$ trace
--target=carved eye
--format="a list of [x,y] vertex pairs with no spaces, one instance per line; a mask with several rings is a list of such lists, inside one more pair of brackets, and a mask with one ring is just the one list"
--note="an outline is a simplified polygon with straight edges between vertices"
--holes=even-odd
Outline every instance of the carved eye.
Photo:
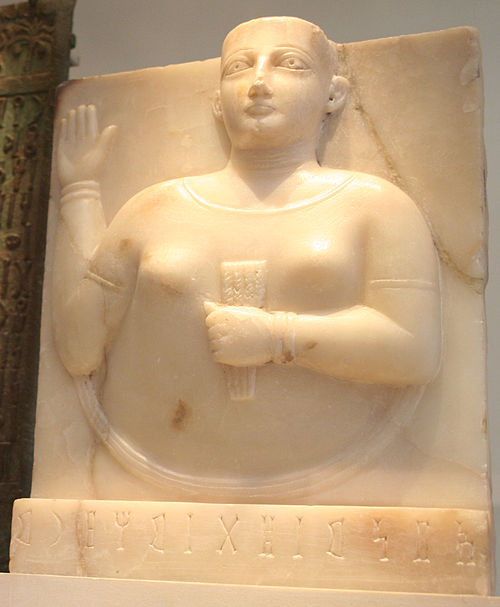
[[305,61],[300,57],[294,54],[286,54],[280,58],[278,62],[278,66],[286,69],[293,70],[306,70],[310,68]]
[[251,62],[249,59],[242,57],[236,58],[228,62],[226,66],[224,71],[224,75],[229,75],[240,72],[251,67]]

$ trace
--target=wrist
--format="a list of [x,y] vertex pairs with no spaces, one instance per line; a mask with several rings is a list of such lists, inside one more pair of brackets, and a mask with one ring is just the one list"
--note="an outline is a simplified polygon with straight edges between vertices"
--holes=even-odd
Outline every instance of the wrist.
[[93,180],[82,180],[65,185],[61,191],[60,203],[61,207],[74,200],[100,200],[100,186],[98,182]]
[[282,364],[292,363],[295,358],[295,326],[296,314],[289,312],[274,312],[272,326],[272,362]]

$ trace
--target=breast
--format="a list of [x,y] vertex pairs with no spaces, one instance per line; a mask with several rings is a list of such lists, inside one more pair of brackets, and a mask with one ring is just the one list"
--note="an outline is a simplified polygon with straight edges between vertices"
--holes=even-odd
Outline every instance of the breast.
[[209,349],[203,300],[225,302],[242,292],[267,310],[325,314],[358,303],[362,297],[364,248],[360,229],[350,213],[332,215],[331,208],[316,208],[303,212],[266,216],[212,215],[203,218],[203,222],[170,222],[171,231],[153,230],[143,253],[135,293],[121,330],[108,357],[108,375],[103,398],[104,407],[113,426],[151,459],[181,475],[203,476],[202,481],[221,479],[232,487],[243,479],[273,480],[287,474],[301,473],[307,486],[309,472],[342,454],[360,436],[369,436],[375,420],[384,419],[385,399],[366,389],[299,367],[268,364],[257,369],[255,399],[237,402],[229,397],[224,367],[215,363]]
[[342,307],[348,307],[361,302],[363,290],[363,257],[359,242],[360,238],[358,229],[332,229],[309,234],[296,240],[293,246],[289,246],[280,269],[277,282],[279,286],[280,296],[289,306],[292,311],[299,312],[313,311],[326,313]]
[[270,218],[242,218],[224,223],[224,238],[220,235],[221,227],[214,222],[205,222],[203,232],[187,233],[182,239],[175,235],[151,239],[142,256],[138,278],[136,297],[146,298],[150,297],[160,305],[172,304],[177,300],[190,300],[189,304],[202,304],[204,299],[221,302],[228,301],[224,294],[225,268],[243,264],[259,263],[265,266],[262,303],[254,304],[269,310],[284,310],[296,312],[317,312],[324,313],[360,303],[363,293],[363,252],[362,233],[354,217],[340,213],[334,221],[331,214],[318,213],[318,217],[306,223],[300,215],[282,216],[278,225],[275,217],[269,226]]
[[156,243],[144,251],[141,261],[138,276],[137,290],[143,295],[164,298],[168,300],[198,295],[202,291],[210,273],[212,265],[202,253],[201,251],[189,246],[183,246],[176,243],[166,243],[160,244]]

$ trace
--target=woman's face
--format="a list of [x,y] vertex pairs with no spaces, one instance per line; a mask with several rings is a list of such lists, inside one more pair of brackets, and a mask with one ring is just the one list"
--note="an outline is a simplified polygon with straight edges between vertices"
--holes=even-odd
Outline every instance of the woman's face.
[[219,108],[233,146],[240,149],[257,149],[282,147],[308,141],[316,145],[319,129],[325,114],[329,98],[332,75],[329,59],[321,51],[321,45],[313,37],[314,26],[306,22],[284,18],[253,21],[238,27],[229,34],[223,46]]

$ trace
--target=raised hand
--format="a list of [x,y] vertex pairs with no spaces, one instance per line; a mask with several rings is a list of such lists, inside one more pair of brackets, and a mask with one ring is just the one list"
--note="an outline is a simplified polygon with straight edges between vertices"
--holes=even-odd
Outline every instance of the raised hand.
[[81,105],[77,108],[70,110],[65,118],[61,122],[56,154],[57,172],[61,188],[76,182],[92,180],[97,181],[106,157],[112,144],[117,129],[116,125],[110,125],[99,132],[96,109],[94,105]]

